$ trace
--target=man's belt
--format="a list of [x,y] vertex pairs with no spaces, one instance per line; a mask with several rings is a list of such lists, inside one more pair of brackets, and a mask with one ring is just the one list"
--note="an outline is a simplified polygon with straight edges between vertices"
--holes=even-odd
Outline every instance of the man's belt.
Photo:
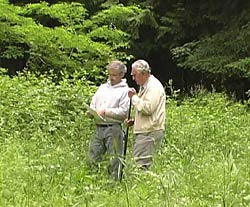
[[111,127],[115,125],[119,125],[118,124],[120,125],[120,123],[115,123],[117,124],[97,124],[97,127]]

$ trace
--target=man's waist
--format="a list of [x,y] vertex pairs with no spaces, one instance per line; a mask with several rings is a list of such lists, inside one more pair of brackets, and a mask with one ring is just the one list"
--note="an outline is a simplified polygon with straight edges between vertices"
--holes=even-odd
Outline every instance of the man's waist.
[[157,126],[153,126],[147,127],[143,126],[137,127],[139,126],[134,126],[134,132],[135,134],[142,133],[146,133],[154,131],[163,130],[164,132],[165,128],[166,127],[159,125]]
[[97,127],[106,127],[119,126],[122,124],[120,123],[109,123],[107,124],[96,124]]

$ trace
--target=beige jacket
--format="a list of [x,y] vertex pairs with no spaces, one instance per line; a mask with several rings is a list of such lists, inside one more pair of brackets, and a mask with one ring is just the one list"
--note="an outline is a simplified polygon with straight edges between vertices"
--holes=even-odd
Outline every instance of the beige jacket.
[[146,82],[142,87],[143,87],[143,89],[139,91],[138,95],[134,95],[132,98],[132,103],[135,109],[135,114],[134,133],[136,134],[141,133],[145,133],[160,130],[165,130],[166,108],[166,96],[165,91],[162,85],[158,79],[157,79],[152,75],[151,74],[149,78]]

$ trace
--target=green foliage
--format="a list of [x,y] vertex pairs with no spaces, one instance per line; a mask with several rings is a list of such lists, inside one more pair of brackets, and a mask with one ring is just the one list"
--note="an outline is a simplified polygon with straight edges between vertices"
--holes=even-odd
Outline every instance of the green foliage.
[[120,30],[116,30],[115,32],[112,30],[107,26],[102,26],[104,27],[100,27],[90,32],[88,35],[92,40],[95,40],[99,42],[105,42],[109,45],[116,49],[121,48],[128,48],[129,46],[129,41],[128,34]]
[[130,136],[125,171],[125,177],[121,183],[110,180],[106,173],[107,160],[99,164],[99,172],[91,172],[87,166],[87,155],[89,140],[94,131],[94,124],[85,114],[84,102],[88,103],[96,88],[88,85],[84,79],[70,82],[67,78],[55,85],[51,79],[43,77],[37,78],[30,74],[24,74],[11,78],[6,75],[0,75],[0,94],[2,98],[0,102],[0,148],[1,152],[0,163],[0,195],[0,206],[108,206],[112,207],[121,206],[182,206],[186,207],[201,206],[248,206],[250,200],[249,195],[250,186],[249,173],[249,126],[250,116],[248,106],[231,101],[223,94],[210,93],[198,90],[194,92],[193,97],[185,99],[177,107],[175,99],[168,98],[167,109],[167,126],[165,142],[150,171],[142,171],[136,168],[132,159],[132,148],[133,142],[132,133]]
[[[1,65],[5,66],[6,59],[11,62],[21,61],[25,67],[15,70],[22,70],[31,71],[37,74],[47,74],[53,76],[55,81],[59,81],[64,77],[86,77],[91,81],[98,85],[105,79],[105,66],[113,59],[129,60],[132,57],[124,52],[130,47],[130,36],[121,30],[112,30],[106,26],[102,26],[90,31],[84,31],[83,27],[91,23],[91,25],[96,24],[89,20],[85,21],[87,12],[85,8],[78,3],[66,4],[67,3],[55,4],[50,6],[44,2],[40,4],[31,4],[24,7],[11,6],[7,4],[1,7],[2,12],[0,16],[1,21],[0,28],[1,26],[0,35],[1,39],[0,44],[1,48],[0,61]],[[53,29],[48,27],[42,26],[39,21],[43,22],[45,17],[51,20],[56,19],[61,23]],[[38,20],[38,24],[32,19],[27,17],[33,17]]]
[[[40,64],[40,71],[50,72],[58,77],[64,76],[69,77],[76,73],[80,77],[84,76],[88,76],[89,80],[96,81],[96,83],[102,80],[103,69],[109,60],[113,55],[111,51],[111,48],[106,45],[100,43],[96,43],[86,36],[80,35],[75,35],[61,28],[57,28],[53,30],[49,29],[40,28],[40,36],[34,34],[38,31],[39,27],[35,30],[27,27],[21,28],[26,30],[31,33],[26,37],[31,39],[28,40],[31,44],[35,43],[30,51],[31,57],[30,55],[29,64],[35,73],[37,71],[36,66]],[[40,37],[41,33],[43,37]]]
[[126,62],[131,60],[135,56],[155,61],[155,57],[162,53],[161,62],[170,61],[169,50],[171,46],[173,57],[179,67],[209,74],[216,80],[225,79],[232,77],[243,78],[249,78],[248,59],[250,51],[249,46],[249,5],[247,0],[234,1],[226,0],[224,2],[203,0],[195,3],[183,1],[163,0],[152,1],[146,0],[141,1],[135,0],[124,1],[114,0],[100,0],[90,1],[81,0],[77,1],[51,1],[36,3],[24,4],[30,1],[19,1],[18,6],[11,5],[7,1],[3,1],[0,10],[0,65],[11,70],[24,70],[34,71],[38,74],[49,74],[54,76],[55,80],[59,80],[63,77],[69,77],[76,73],[81,77],[85,76],[98,85],[105,79],[103,69],[111,59],[120,59]]
[[[108,44],[112,43],[116,49],[118,53],[118,57],[121,59],[129,60],[133,57],[129,54],[136,54],[136,51],[142,51],[146,54],[151,50],[154,45],[154,38],[150,35],[145,35],[141,32],[143,27],[148,27],[152,29],[152,31],[157,29],[158,25],[153,16],[150,10],[146,8],[142,8],[136,5],[124,6],[121,3],[116,5],[106,5],[105,9],[100,11],[91,17],[89,22],[84,25],[82,32],[90,32],[90,34],[94,40],[98,40],[102,42],[106,42]],[[125,51],[127,57],[125,58],[122,57]],[[120,39],[119,44],[117,41],[119,36]],[[143,41],[147,38],[147,42]],[[106,30],[109,28],[111,31]]]
[[[128,49],[126,48],[121,48],[120,51],[127,51],[128,59],[132,58],[131,56],[129,57],[128,53],[133,54],[137,54],[137,56],[142,56],[146,57],[152,49],[156,47],[155,42],[156,37],[155,35],[158,25],[152,13],[149,8],[139,7],[141,6],[135,5],[123,6],[122,4],[118,4],[109,7],[99,12],[91,17],[92,24],[86,24],[86,27],[84,27],[84,30],[90,30],[92,31],[100,27],[103,27],[103,25],[112,29],[112,31],[122,31],[128,34],[127,38],[129,38],[129,45]],[[122,38],[121,42],[123,45],[122,40],[126,42],[126,38]]]
[[250,58],[245,58],[243,59],[239,59],[238,61],[234,62],[231,63],[225,66],[226,70],[231,71],[230,73],[235,74],[240,77],[242,77],[249,78],[250,76]]
[[113,6],[100,12],[96,15],[95,15],[91,18],[94,24],[99,25],[105,25],[109,26],[112,23],[115,27],[117,29],[124,31],[130,35],[132,36],[130,37],[137,40],[139,36],[138,31],[139,26],[147,21],[148,11],[140,8],[136,6],[129,6],[125,7],[121,5],[115,5]]
[[6,75],[7,73],[7,69],[5,68],[1,68],[0,66],[0,75]]
[[42,19],[46,17],[46,16],[50,19],[54,21],[58,21],[61,25],[63,25],[69,29],[72,28],[76,29],[77,28],[83,25],[87,15],[87,10],[79,3],[59,3],[49,6],[49,4],[45,2],[41,2],[43,3],[30,4],[26,5],[22,13],[23,15],[32,17],[38,20],[43,21]]
[[[75,174],[76,181],[82,172],[73,173],[75,167],[79,165],[84,160],[86,161],[85,151],[80,151],[88,146],[88,133],[92,123],[87,117],[82,103],[85,102],[89,103],[89,99],[97,88],[88,86],[86,80],[79,80],[72,84],[67,80],[62,81],[59,85],[55,85],[50,79],[40,77],[39,80],[30,74],[23,75],[12,78],[5,76],[0,76],[0,94],[2,98],[0,105],[0,124],[1,128],[0,135],[0,148],[3,156],[0,159],[0,169],[2,173],[0,177],[1,185],[0,190],[2,195],[0,201],[1,206],[20,205],[24,206],[33,205],[37,206],[46,205],[47,202],[57,204],[63,203],[56,191],[60,189],[60,185],[67,181],[70,177],[69,172]],[[47,184],[61,182],[63,183],[50,188]],[[79,151],[73,151],[73,149],[79,148]],[[61,174],[61,178],[56,176]],[[84,131],[88,132],[83,134]]]
[[78,80],[73,86],[69,81],[63,80],[59,85],[55,85],[51,80],[40,77],[40,80],[29,74],[23,74],[25,75],[15,77],[11,79],[7,76],[1,76],[1,96],[4,97],[1,103],[1,116],[2,124],[1,137],[9,137],[10,135],[8,130],[14,130],[13,133],[18,132],[24,132],[23,136],[20,136],[20,139],[24,139],[28,138],[27,135],[31,136],[38,131],[41,130],[49,136],[60,131],[60,133],[69,129],[71,124],[76,124],[77,119],[84,118],[84,110],[82,102],[89,102],[89,97],[92,95],[95,88],[88,85],[86,80]]
[[103,26],[95,29],[86,35],[92,40],[96,42],[99,42],[108,45],[115,51],[116,51],[116,56],[118,59],[126,61],[131,59],[132,57],[132,55],[125,55],[124,52],[125,51],[129,49],[130,49],[131,43],[130,38],[131,40],[130,35],[120,30],[116,29],[115,31],[111,29],[107,26]]
[[[248,201],[243,199],[246,195],[244,190],[238,190],[249,186],[242,179],[245,175],[249,173],[249,170],[243,170],[246,163],[242,162],[246,157],[248,151],[246,146],[248,142],[247,134],[248,128],[246,121],[250,118],[248,110],[246,105],[235,103],[222,94],[214,94],[197,91],[196,95],[192,99],[187,99],[180,105],[176,107],[175,102],[169,102],[168,113],[167,150],[166,148],[162,156],[171,171],[176,166],[177,177],[180,183],[179,185],[182,190],[182,196],[174,191],[170,194],[170,199],[183,197],[184,204],[180,206],[201,206],[212,205],[216,206],[223,202],[226,205],[244,206]],[[158,165],[164,165],[162,162]],[[186,188],[182,186],[190,186]]]
[[180,47],[173,48],[172,51],[173,57],[177,62],[180,67],[187,69],[191,69],[197,71],[206,72],[215,75],[221,75],[225,79],[232,76],[237,77],[245,77],[249,78],[248,58],[247,58],[250,54],[250,48],[248,42],[250,37],[249,34],[249,24],[242,26],[239,30],[227,30],[219,33],[211,37],[206,38],[197,42],[191,43],[186,44]]

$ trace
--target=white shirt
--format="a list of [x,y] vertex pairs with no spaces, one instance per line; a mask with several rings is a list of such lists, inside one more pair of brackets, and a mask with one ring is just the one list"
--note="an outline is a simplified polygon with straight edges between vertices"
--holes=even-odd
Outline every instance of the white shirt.
[[98,123],[99,124],[107,124],[116,122],[121,123],[122,123],[127,116],[129,108],[128,86],[125,79],[121,79],[123,80],[119,83],[115,85],[111,85],[110,81],[108,81],[100,86],[92,98],[91,105],[89,106],[95,110],[105,109],[105,116],[106,122]]

